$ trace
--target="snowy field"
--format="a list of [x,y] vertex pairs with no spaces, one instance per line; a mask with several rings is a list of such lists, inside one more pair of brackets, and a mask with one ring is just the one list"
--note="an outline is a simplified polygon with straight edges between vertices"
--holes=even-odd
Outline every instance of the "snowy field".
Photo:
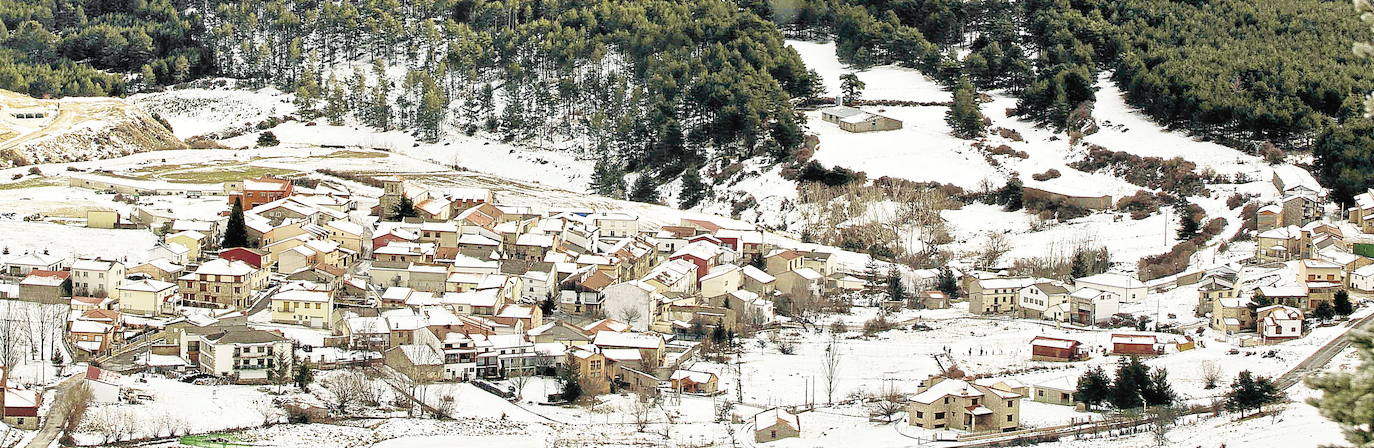
[[935,81],[928,78],[915,69],[893,65],[886,65],[857,70],[839,61],[835,51],[836,47],[834,42],[815,42],[795,40],[788,40],[784,43],[796,51],[809,68],[814,70],[820,75],[826,96],[841,96],[841,75],[853,72],[866,86],[860,98],[871,100],[892,100],[934,102],[950,101],[952,95]]

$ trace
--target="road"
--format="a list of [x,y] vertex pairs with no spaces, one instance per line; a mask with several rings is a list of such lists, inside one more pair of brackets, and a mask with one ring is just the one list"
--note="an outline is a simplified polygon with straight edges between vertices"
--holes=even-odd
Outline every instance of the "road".
[[1325,345],[1283,374],[1275,381],[1276,385],[1280,390],[1284,390],[1295,385],[1301,380],[1312,373],[1320,370],[1336,356],[1351,345],[1349,338],[1351,332],[1358,330],[1367,330],[1371,322],[1374,322],[1374,313],[1348,324],[1350,328]]
[[61,436],[61,432],[66,420],[67,413],[65,407],[65,403],[59,398],[84,380],[84,371],[60,382],[53,397],[54,403],[47,413],[41,428],[27,446],[27,448],[48,448]]

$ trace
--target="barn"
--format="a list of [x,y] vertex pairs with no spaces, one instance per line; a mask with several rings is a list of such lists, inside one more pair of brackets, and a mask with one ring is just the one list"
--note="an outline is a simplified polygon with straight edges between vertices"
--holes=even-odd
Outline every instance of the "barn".
[[1075,340],[1037,336],[1031,342],[1032,353],[1031,359],[1037,361],[1057,361],[1062,362],[1083,360],[1087,358],[1087,352],[1083,350],[1081,342]]
[[1111,340],[1113,349],[1112,353],[1118,355],[1139,355],[1149,356],[1162,354],[1162,351],[1155,336],[1149,335],[1113,334]]

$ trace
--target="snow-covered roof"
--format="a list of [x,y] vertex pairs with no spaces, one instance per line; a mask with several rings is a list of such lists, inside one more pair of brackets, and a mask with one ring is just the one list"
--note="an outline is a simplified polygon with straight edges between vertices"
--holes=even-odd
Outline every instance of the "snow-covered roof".
[[647,274],[641,278],[642,281],[655,280],[665,285],[671,285],[686,277],[696,269],[696,265],[686,260],[677,259],[664,262],[656,266]]
[[335,220],[327,223],[326,226],[351,234],[361,236],[365,234],[366,230],[362,225],[348,221],[340,220]]
[[1081,342],[1073,340],[1038,336],[1031,341],[1031,346],[1039,346],[1063,349],[1070,349],[1079,344]]
[[1038,389],[1051,389],[1059,391],[1073,392],[1077,391],[1077,379],[1065,376],[1036,383],[1034,387]]
[[1116,288],[1130,289],[1139,288],[1144,288],[1146,285],[1134,277],[1126,275],[1114,273],[1105,273],[1081,278],[1075,280],[1076,283],[1086,283]]
[[594,345],[606,347],[627,347],[643,349],[655,349],[660,347],[663,341],[661,336],[656,334],[607,331],[598,331],[593,342]]
[[97,271],[106,272],[111,270],[119,262],[96,259],[79,259],[72,263],[70,269],[74,271],[82,270],[87,271]]
[[724,251],[724,248],[706,241],[697,241],[686,245],[674,252],[669,258],[677,258],[683,256],[689,256],[704,260],[712,259]]
[[166,282],[146,278],[137,280],[126,280],[116,288],[123,291],[160,292],[176,286],[174,283]]
[[984,395],[982,392],[965,381],[956,379],[944,379],[924,391],[912,397],[912,401],[925,404],[930,404],[946,396],[971,397],[976,397]]
[[4,264],[9,265],[39,267],[46,267],[60,264],[64,258],[52,255],[31,253],[17,256],[6,261]]
[[1303,266],[1310,269],[1339,269],[1343,266],[1329,261],[1317,259],[1305,259],[1301,261]]
[[687,380],[696,383],[708,383],[716,375],[708,372],[702,372],[687,370],[675,370],[670,377],[670,380]]
[[1308,295],[1308,288],[1304,285],[1289,285],[1287,286],[1268,286],[1259,288],[1260,293],[1267,297],[1304,297]]
[[1156,336],[1151,335],[1112,334],[1111,341],[1114,344],[1156,344]]
[[329,293],[323,291],[299,290],[289,290],[275,294],[270,298],[273,300],[300,302],[325,303],[330,302],[330,297]]
[[743,274],[753,280],[760,283],[764,283],[764,284],[773,282],[777,279],[775,277],[751,265],[747,265],[742,268]]
[[1374,264],[1370,264],[1356,269],[1351,274],[1355,276],[1366,277],[1374,276]]
[[810,268],[798,268],[792,271],[792,272],[806,280],[818,280],[824,278],[821,274],[814,270]]
[[107,333],[112,327],[112,325],[105,323],[89,320],[76,320],[71,323],[70,332],[75,333]]
[[704,281],[739,271],[740,267],[733,264],[726,264],[713,267],[699,280]]
[[500,246],[500,242],[488,237],[476,234],[464,234],[458,238],[458,243],[462,245]]
[[793,429],[800,430],[799,417],[780,408],[774,408],[759,413],[754,416],[754,426],[755,430],[761,430],[778,425],[782,425],[787,426]]
[[1036,283],[1037,279],[1026,277],[1018,278],[998,278],[982,279],[978,281],[979,285],[984,289],[1020,289]]
[[397,347],[413,365],[435,365],[442,364],[445,357],[430,345],[416,344],[398,345]]

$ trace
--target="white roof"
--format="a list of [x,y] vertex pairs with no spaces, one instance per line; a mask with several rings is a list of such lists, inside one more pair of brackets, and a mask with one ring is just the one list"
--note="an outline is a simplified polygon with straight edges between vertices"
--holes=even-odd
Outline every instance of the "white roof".
[[1112,273],[1103,273],[1075,280],[1076,283],[1086,283],[1124,289],[1143,288],[1147,285],[1133,277],[1127,275]]
[[289,291],[280,292],[272,296],[272,300],[304,302],[326,303],[330,301],[330,297],[327,292],[306,290],[287,290]]
[[137,280],[126,280],[116,288],[123,291],[133,291],[154,292],[163,291],[176,286],[175,284],[151,279],[141,279]]
[[1355,269],[1352,274],[1356,276],[1360,276],[1365,277],[1374,276],[1374,264],[1371,264]]
[[776,280],[775,277],[751,265],[745,265],[742,269],[743,274],[753,280],[760,283],[770,283]]
[[676,283],[695,270],[696,266],[692,263],[685,260],[678,259],[664,262],[656,266],[647,274],[640,279],[644,281],[655,280],[666,285],[671,285]]
[[1064,391],[1073,392],[1077,391],[1077,379],[1069,377],[1059,377],[1041,382],[1035,384],[1034,387],[1038,389],[1051,389],[1059,391]]
[[912,401],[925,404],[929,404],[946,396],[973,397],[981,396],[984,394],[965,381],[956,379],[945,379],[913,397]]
[[516,244],[523,246],[552,247],[554,243],[554,238],[552,235],[542,234],[522,234],[517,239]]
[[361,236],[365,234],[365,230],[363,226],[359,224],[347,221],[339,220],[335,220],[325,224],[329,227],[351,234]]
[[1156,343],[1156,337],[1151,335],[1140,335],[1118,334],[1113,334],[1111,340],[1113,344],[1152,344]]
[[778,407],[758,413],[754,417],[754,430],[762,430],[780,424],[787,425],[794,429],[800,430],[798,416],[787,412]]
[[205,275],[218,275],[241,276],[248,275],[258,270],[247,263],[240,260],[214,259],[199,266],[195,273]]
[[701,259],[706,260],[713,258],[723,252],[724,248],[707,241],[697,241],[686,245],[674,252],[669,258],[676,258],[682,256],[690,256]]
[[823,276],[814,270],[810,268],[799,268],[792,271],[802,278],[809,280],[815,280],[823,278]]
[[459,244],[470,245],[499,246],[501,242],[488,237],[476,234],[463,234],[458,241]]
[[35,254],[34,253],[17,256],[6,261],[5,264],[10,265],[15,265],[41,267],[46,267],[60,264],[63,258],[58,256],[43,254]]
[[353,333],[366,334],[382,334],[389,333],[389,328],[385,319],[379,316],[371,317],[353,317],[345,319],[345,323]]
[[1329,269],[1338,269],[1342,267],[1341,265],[1327,261],[1318,259],[1305,259],[1301,262],[1306,268]]
[[739,266],[731,264],[726,264],[713,267],[699,280],[703,281],[724,275],[736,272],[740,270]]
[[413,365],[431,365],[442,364],[445,357],[430,345],[411,344],[399,345],[398,347]]
[[593,343],[594,345],[606,347],[627,347],[643,349],[655,349],[660,347],[662,343],[662,337],[656,334],[606,331],[599,331],[595,337]]
[[70,332],[77,333],[106,333],[113,327],[109,324],[87,320],[76,320],[71,323]]
[[70,269],[73,271],[81,270],[90,271],[108,271],[112,269],[117,262],[95,259],[79,259],[72,263]]
[[982,279],[978,282],[981,287],[985,289],[1020,289],[1032,285],[1036,283],[1036,279],[1027,277],[1020,278],[998,278]]
[[1259,288],[1260,293],[1267,297],[1300,297],[1308,295],[1308,290],[1306,286],[1302,285],[1295,285],[1291,286],[1268,286]]
[[187,230],[179,232],[167,236],[166,238],[169,239],[180,237],[186,237],[196,241],[206,238],[205,234],[201,232],[193,230]]
[[714,374],[706,372],[701,372],[686,370],[675,370],[669,379],[676,380],[687,379],[693,382],[700,383],[704,383],[709,382],[711,378],[715,376]]
[[1064,349],[1073,348],[1074,343],[1075,345],[1078,341],[1056,338],[1036,337],[1031,342],[1031,346],[1040,346]]

